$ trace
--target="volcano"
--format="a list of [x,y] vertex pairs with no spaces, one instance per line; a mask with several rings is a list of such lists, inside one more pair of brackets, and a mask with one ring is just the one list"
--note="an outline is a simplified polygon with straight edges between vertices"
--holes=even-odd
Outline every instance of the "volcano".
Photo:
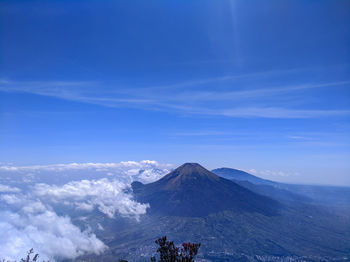
[[277,215],[281,205],[276,201],[267,197],[257,194],[227,179],[218,176],[196,163],[185,163],[159,180],[149,184],[143,184],[139,182],[133,182],[132,187],[136,200],[143,203],[150,203],[150,208],[149,213],[162,215],[175,216],[203,217],[213,213],[229,210],[237,212],[255,212],[270,216]]

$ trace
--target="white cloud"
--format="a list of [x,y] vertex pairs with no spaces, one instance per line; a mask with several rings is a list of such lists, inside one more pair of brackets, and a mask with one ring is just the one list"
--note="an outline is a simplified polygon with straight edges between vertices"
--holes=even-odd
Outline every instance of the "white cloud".
[[248,172],[248,173],[257,174],[257,173],[256,169],[250,169]]
[[104,231],[104,230],[103,226],[99,223],[96,225],[98,225],[98,229],[102,231]]
[[138,180],[146,183],[153,182],[171,171],[172,165],[168,164],[161,164],[155,161],[147,160],[143,160],[139,162],[133,161],[125,161],[117,163],[73,163],[65,164],[43,165],[24,166],[0,165],[0,171],[10,174],[21,174],[26,176],[27,181],[31,180],[35,180],[35,176],[46,174],[50,174],[50,172],[63,174],[62,176],[57,178],[63,179],[63,176],[70,175],[70,178],[75,179],[71,174],[78,174],[80,178],[79,180],[85,176],[89,178],[89,175],[93,174],[95,179],[107,176],[116,178],[125,182],[130,183],[134,180]]
[[[11,164],[0,163],[0,236],[0,259],[18,260],[25,255],[28,250],[32,248],[41,255],[40,259],[48,259],[52,261],[59,258],[73,259],[80,255],[87,253],[93,253],[98,254],[104,251],[106,247],[91,230],[84,230],[73,223],[68,215],[74,215],[69,213],[73,207],[77,212],[74,218],[85,217],[86,219],[81,221],[85,227],[90,228],[87,214],[97,209],[111,219],[117,215],[133,219],[140,219],[141,215],[145,214],[149,205],[139,203],[134,200],[130,187],[132,181],[137,180],[145,183],[152,182],[170,172],[172,166],[168,164],[161,164],[155,161],[144,160],[139,162],[130,161],[115,163],[78,163],[47,165],[23,166],[15,166]],[[104,230],[102,221],[95,229],[99,231]],[[56,215],[58,210],[65,215]]]
[[280,177],[285,177],[297,176],[301,175],[297,172],[288,172],[276,170],[262,170],[250,169],[248,172],[257,176],[263,177],[268,179],[272,179]]
[[95,234],[87,230],[83,231],[72,223],[70,217],[57,215],[51,206],[29,194],[17,193],[19,194],[4,194],[0,196],[0,205],[5,204],[0,212],[0,253],[1,259],[18,261],[25,256],[27,251],[32,248],[40,254],[40,259],[54,261],[57,259],[73,259],[83,254],[90,253],[101,254],[107,247],[103,242],[97,238]]
[[228,116],[229,117],[249,117],[272,118],[287,119],[308,118],[314,118],[336,116],[346,116],[350,115],[350,110],[312,110],[290,109],[274,107],[258,107],[254,108],[252,107],[250,108],[236,108],[221,110],[207,111],[208,114]]
[[107,248],[93,233],[86,231],[82,231],[72,223],[69,217],[58,216],[54,211],[45,210],[34,214],[31,212],[27,213],[22,211],[20,214],[8,211],[0,212],[0,230],[1,234],[0,243],[0,252],[2,259],[15,260],[19,261],[20,258],[24,257],[27,251],[33,247],[35,251],[40,253],[40,259],[49,260],[55,260],[55,258],[72,259],[86,253],[92,253],[99,254]]
[[[350,110],[328,110],[304,108],[293,109],[286,105],[282,108],[275,102],[267,102],[266,97],[272,97],[277,101],[288,93],[298,94],[305,102],[307,98],[298,91],[349,85],[350,81],[343,81],[308,83],[300,83],[292,86],[286,85],[278,87],[270,87],[270,82],[264,77],[294,72],[294,70],[273,71],[215,77],[207,79],[190,80],[180,83],[169,84],[165,86],[128,89],[118,88],[119,92],[107,90],[102,91],[97,88],[98,83],[90,82],[39,81],[35,82],[23,82],[4,80],[0,81],[0,91],[30,93],[38,95],[52,97],[108,107],[131,107],[149,110],[157,110],[191,114],[212,115],[240,118],[252,117],[263,118],[306,118],[340,116],[350,116]],[[216,90],[204,88],[205,86],[214,83],[229,83],[233,87],[236,80],[250,79],[255,76],[259,87],[244,89],[232,87],[228,90]],[[236,108],[231,107],[232,101],[236,102]],[[254,108],[257,103],[260,107]]]
[[12,205],[21,203],[22,201],[17,195],[11,194],[2,194],[4,195],[0,195],[0,200],[4,202],[9,205]]
[[94,208],[94,204],[93,204],[90,202],[76,202],[75,204],[77,209],[79,210],[92,211]]
[[34,194],[42,198],[49,199],[53,201],[61,202],[63,200],[69,200],[69,202],[74,204],[79,209],[83,209],[89,211],[96,207],[103,213],[107,215],[108,217],[113,218],[116,212],[123,216],[128,216],[137,218],[138,220],[140,215],[145,214],[146,210],[149,206],[148,204],[141,204],[133,200],[131,194],[126,192],[128,185],[120,181],[103,178],[104,179],[88,181],[90,180],[73,181],[61,186],[42,184],[37,184],[34,189]]
[[7,186],[7,185],[0,184],[0,193],[16,193],[22,191],[19,188]]

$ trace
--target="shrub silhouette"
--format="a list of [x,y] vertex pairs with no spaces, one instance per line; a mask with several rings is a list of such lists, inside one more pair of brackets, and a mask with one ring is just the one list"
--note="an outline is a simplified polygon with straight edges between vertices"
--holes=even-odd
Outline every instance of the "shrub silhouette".
[[[188,242],[186,243],[182,243],[182,247],[176,247],[173,241],[168,241],[166,236],[156,239],[155,243],[159,246],[157,250],[160,258],[159,262],[193,262],[194,258],[197,254],[200,247],[200,243],[192,243]],[[33,248],[27,252],[27,256],[19,261],[22,262],[37,262],[40,254],[35,254]],[[156,262],[156,257],[155,256],[151,257],[151,262]],[[122,260],[121,258],[120,262],[129,262],[126,260]],[[4,260],[1,262],[5,262]],[[32,257],[33,254],[35,255]],[[11,261],[6,261],[9,262]]]
[[[32,247],[27,253],[26,257],[25,258],[21,258],[20,262],[37,262],[39,258],[39,254],[34,254],[34,251]],[[8,261],[2,260],[2,262],[15,262],[17,261],[12,261],[6,260]],[[34,255],[32,258],[33,253]],[[45,262],[44,259],[43,262]],[[50,261],[45,261],[48,262]]]
[[38,260],[39,256],[39,254],[35,254],[33,258],[31,258],[31,256],[34,252],[33,248],[31,248],[27,253],[27,254],[26,258],[22,258],[21,261],[22,262],[36,262]]
[[[172,241],[168,241],[165,235],[154,242],[159,246],[157,250],[159,254],[160,260],[158,261],[163,262],[190,262],[194,261],[194,258],[197,254],[200,247],[200,243],[183,243],[181,248],[175,246],[175,245]],[[152,258],[151,256],[151,261],[154,262],[156,261],[156,257],[154,255]]]

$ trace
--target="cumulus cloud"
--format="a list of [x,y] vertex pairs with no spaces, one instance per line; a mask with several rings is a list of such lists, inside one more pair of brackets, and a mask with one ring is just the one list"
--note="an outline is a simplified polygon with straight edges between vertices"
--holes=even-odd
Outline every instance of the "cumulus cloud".
[[97,238],[95,234],[87,230],[83,231],[78,227],[72,223],[69,216],[58,216],[51,206],[34,197],[32,194],[14,193],[11,194],[1,194],[0,197],[0,251],[1,259],[10,260],[18,260],[23,257],[29,249],[34,248],[35,251],[40,253],[41,259],[54,261],[57,259],[73,259],[85,253],[92,253],[99,254],[104,251],[107,247],[102,241]]
[[50,198],[53,201],[57,201],[68,200],[72,203],[79,209],[90,211],[95,207],[100,211],[108,216],[108,217],[113,218],[116,212],[123,216],[131,216],[138,219],[141,214],[146,214],[146,209],[150,206],[147,204],[142,204],[133,200],[131,194],[127,192],[127,186],[125,183],[115,180],[110,180],[106,178],[102,178],[104,179],[88,181],[90,180],[73,181],[61,186],[42,184],[37,184],[34,190],[35,194],[46,199]]
[[0,195],[0,200],[7,204],[8,205],[12,205],[19,204],[23,201],[16,195],[10,194],[2,194],[4,195]]
[[18,188],[14,187],[12,187],[5,185],[0,184],[0,193],[16,193],[22,191]]
[[[133,198],[130,186],[131,182],[136,180],[146,183],[153,182],[171,171],[172,166],[168,164],[161,164],[155,161],[145,160],[140,162],[130,161],[115,163],[78,163],[47,165],[23,166],[15,166],[11,164],[0,163],[0,233],[0,259],[18,260],[25,255],[28,250],[32,248],[41,255],[40,259],[44,259],[52,261],[62,259],[73,259],[85,253],[101,254],[107,247],[94,233],[92,227],[98,232],[104,231],[104,224],[100,221],[90,228],[89,218],[94,210],[98,210],[109,219],[119,216],[139,220],[142,214],[146,213],[149,205],[136,202]],[[86,220],[78,220],[85,215]],[[80,221],[77,226],[73,221]]]
[[65,216],[59,216],[54,212],[46,209],[40,211],[33,209],[31,211],[27,210],[23,210],[19,213],[15,213],[8,211],[0,212],[0,230],[1,234],[0,243],[0,253],[3,259],[14,260],[18,260],[25,255],[30,248],[34,248],[34,250],[40,252],[40,258],[47,260],[54,260],[58,258],[62,259],[73,259],[85,253],[92,253],[99,254],[107,248],[102,241],[97,238],[95,234],[87,231],[81,231],[77,226],[73,225],[69,217]]

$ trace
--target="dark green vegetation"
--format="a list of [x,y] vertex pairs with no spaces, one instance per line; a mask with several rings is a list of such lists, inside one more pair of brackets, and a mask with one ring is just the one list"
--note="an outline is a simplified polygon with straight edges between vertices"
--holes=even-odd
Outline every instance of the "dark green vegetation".
[[[109,219],[102,215],[96,214],[88,218],[95,224],[100,223],[106,230],[97,235],[110,247],[108,251],[100,257],[90,256],[81,258],[87,261],[95,261],[101,259],[105,261],[113,261],[117,258],[122,258],[131,261],[149,261],[149,257],[156,252],[153,240],[162,235],[167,235],[177,245],[184,242],[201,242],[201,247],[197,257],[199,261],[341,261],[349,260],[350,254],[350,207],[345,205],[338,205],[320,204],[321,200],[316,200],[310,195],[294,192],[290,189],[268,184],[256,184],[246,181],[233,182],[219,177],[200,166],[195,164],[186,164],[154,183],[143,185],[139,183],[133,183],[135,197],[141,201],[147,201],[151,204],[147,214],[138,222],[125,218]],[[333,198],[322,196],[328,200]]]

